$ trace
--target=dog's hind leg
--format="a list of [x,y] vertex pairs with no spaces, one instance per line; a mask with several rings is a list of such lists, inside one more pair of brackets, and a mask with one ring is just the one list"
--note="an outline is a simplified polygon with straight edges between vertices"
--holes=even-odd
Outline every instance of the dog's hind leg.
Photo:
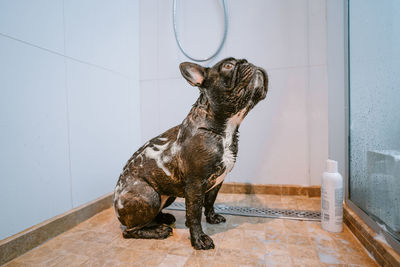
[[163,224],[157,223],[155,219],[160,210],[161,200],[160,195],[146,182],[138,178],[131,178],[126,185],[117,189],[114,196],[114,205],[118,218],[122,225],[126,226],[126,228],[123,232],[123,238],[162,239],[166,238],[172,233],[172,228]]
[[[167,213],[164,213],[160,211],[158,215],[156,216],[155,220],[157,223],[170,225],[174,223],[176,221],[175,217],[171,214]],[[169,197],[166,201],[162,208],[163,209],[167,207],[173,203],[175,201],[176,197]]]

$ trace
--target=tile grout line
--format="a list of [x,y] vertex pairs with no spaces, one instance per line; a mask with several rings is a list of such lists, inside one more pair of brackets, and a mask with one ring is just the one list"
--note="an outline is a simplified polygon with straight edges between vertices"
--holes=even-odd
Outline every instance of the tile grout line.
[[[269,71],[292,69],[297,69],[310,68],[326,66],[326,64],[316,64],[314,65],[306,65],[288,66],[282,67],[266,68],[267,73]],[[140,79],[139,77],[139,81],[142,82],[156,81],[156,80],[160,81],[171,80],[179,80],[183,78],[180,76],[169,77],[159,78],[160,77],[154,78],[150,78]]]
[[[137,81],[139,96],[139,127],[140,131],[138,131],[139,133],[139,144],[142,144],[143,135],[142,118],[143,103],[142,102],[142,86],[140,78],[142,73],[141,66],[141,30],[142,32],[141,26],[142,14],[141,10],[142,6],[142,2],[138,0],[137,4],[138,12],[138,16],[137,20],[138,24],[138,32],[139,40],[137,41],[138,47],[138,51],[137,55],[138,61],[137,65],[138,67],[138,77]],[[132,129],[134,129],[134,124],[132,119]],[[131,103],[132,113],[134,109]]]
[[[71,139],[70,122],[69,101],[68,72],[67,61],[65,57],[64,56],[65,86],[66,108],[67,132],[67,136],[68,156],[69,174],[70,198],[71,210],[73,207],[73,193],[72,187],[73,189],[72,180],[72,174],[71,153]],[[66,43],[65,22],[65,1],[63,0],[62,2],[62,6],[63,32],[63,36],[64,54],[66,54]]]
[[[106,71],[107,71],[125,78],[128,79],[132,79],[129,76],[114,70],[98,65],[82,60],[69,56],[63,54],[52,50],[47,48],[42,47],[15,37],[2,33],[0,33],[0,37],[1,36],[5,38],[13,40],[32,47],[36,48],[54,55],[60,56],[66,58],[64,59],[69,59],[76,62],[90,66]],[[65,43],[65,39],[64,37],[64,41]]]
[[159,79],[160,73],[160,46],[160,38],[159,33],[160,35],[160,29],[159,25],[160,21],[160,9],[159,11],[160,5],[160,0],[157,0],[156,15],[156,19],[157,31],[156,29],[157,36],[156,34],[157,42],[157,49],[156,53],[157,63],[157,78],[156,82],[157,102],[157,124],[158,132],[162,131],[161,130],[161,121],[160,117],[161,112],[160,107],[160,86],[159,88],[160,81],[160,77]]
[[308,158],[307,167],[307,172],[308,184],[311,185],[311,151],[311,131],[310,106],[310,102],[309,102],[311,98],[309,97],[311,88],[310,87],[310,32],[310,1],[308,0],[306,5],[307,7],[306,11],[307,21],[306,33],[307,47],[307,66],[308,66],[306,70],[307,74],[307,84],[306,89],[307,87],[306,100],[306,110],[307,116],[306,115],[307,124],[306,122],[307,128],[307,160]]

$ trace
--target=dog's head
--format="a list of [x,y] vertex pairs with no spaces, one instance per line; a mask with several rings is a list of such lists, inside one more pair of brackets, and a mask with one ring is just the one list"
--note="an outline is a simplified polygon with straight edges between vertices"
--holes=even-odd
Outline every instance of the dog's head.
[[191,85],[199,87],[201,94],[205,96],[213,111],[220,116],[227,118],[240,111],[244,111],[245,115],[260,101],[266,97],[268,86],[268,77],[265,71],[261,68],[249,63],[244,59],[239,60],[234,58],[226,58],[210,68],[203,67],[195,63],[185,62],[180,64],[180,69],[183,76]]

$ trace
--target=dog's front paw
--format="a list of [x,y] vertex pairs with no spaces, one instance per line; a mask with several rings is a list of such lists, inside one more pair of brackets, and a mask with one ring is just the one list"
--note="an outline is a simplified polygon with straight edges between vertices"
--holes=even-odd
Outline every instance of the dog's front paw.
[[211,224],[218,224],[224,222],[226,222],[225,216],[224,218],[222,215],[214,213],[211,214],[207,215],[206,217],[206,221]]
[[203,233],[194,238],[191,238],[191,243],[193,247],[197,250],[203,250],[214,249],[215,247],[213,241],[210,237]]

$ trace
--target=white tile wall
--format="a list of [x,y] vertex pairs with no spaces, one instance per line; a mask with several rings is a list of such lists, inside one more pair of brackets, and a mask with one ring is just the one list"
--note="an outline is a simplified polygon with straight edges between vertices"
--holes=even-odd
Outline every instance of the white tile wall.
[[178,49],[175,42],[173,30],[172,25],[172,0],[160,1],[158,0],[157,5],[157,22],[158,28],[157,37],[158,35],[157,44],[158,44],[157,51],[151,51],[157,53],[158,58],[157,63],[158,74],[157,79],[161,79],[176,78],[180,77],[179,66],[175,63],[184,61],[185,59],[181,54]]
[[328,97],[328,117],[329,124],[328,131],[329,141],[328,148],[329,158],[338,161],[338,166],[339,172],[345,176],[346,155],[348,151],[346,151],[347,141],[345,126],[346,103],[345,102],[346,97],[345,90],[340,89],[345,87],[345,83],[346,79],[345,74],[345,59],[344,55],[346,50],[345,45],[345,1],[326,1],[327,9],[327,68],[329,84]]
[[[187,1],[178,1],[177,12],[177,18],[176,22],[178,27],[178,35],[185,50],[193,57],[203,59],[208,57],[216,51],[222,39],[225,26],[224,23],[224,13],[222,3],[220,0],[204,0],[202,1],[191,0]],[[225,45],[223,48],[222,55],[225,51]],[[179,51],[178,55],[182,55]]]
[[199,94],[199,91],[197,87],[193,87],[188,84],[186,80],[182,79],[170,79],[166,80],[161,80],[158,82],[160,99],[159,109],[160,111],[160,127],[162,131],[164,131],[181,123],[189,112],[193,104],[196,100]]
[[310,185],[320,185],[322,171],[325,171],[325,161],[328,157],[328,88],[327,65],[327,38],[326,5],[326,1],[316,0],[309,0],[308,7],[308,31],[309,39],[308,43],[309,57],[309,82],[307,98],[308,112],[309,165]]
[[158,13],[157,4],[157,0],[149,0],[147,1],[140,1],[140,11],[139,15],[140,19],[140,79],[143,80],[156,79],[158,76],[158,68],[157,63],[158,59],[157,54],[158,56],[158,19],[157,15]]
[[60,53],[64,53],[63,20],[63,0],[40,0],[36,1],[22,0],[2,0],[0,3],[0,33],[32,44],[47,49]]
[[311,66],[318,65],[327,65],[327,50],[326,11],[326,1],[316,0],[309,0],[308,9],[308,16],[309,52],[309,63]]
[[118,0],[110,2],[106,1],[41,0],[33,2],[20,0],[14,1],[2,0],[0,4],[0,139],[1,176],[0,183],[0,208],[2,215],[0,222],[0,240],[24,229],[112,191],[124,164],[129,157],[139,147],[140,141],[139,39],[139,1]]
[[75,207],[90,201],[113,190],[123,166],[130,155],[132,143],[132,134],[128,127],[131,122],[129,110],[130,101],[129,94],[130,87],[128,79],[119,75],[98,68],[67,59],[67,72],[69,99],[70,138],[73,206]]
[[146,127],[141,127],[141,142],[144,143],[150,139],[160,134],[160,116],[159,107],[160,99],[158,87],[158,81],[154,80],[149,81],[140,81],[141,97],[141,110],[140,114],[141,120],[141,125],[146,125]]
[[[228,177],[228,181],[268,184],[319,184],[320,173],[327,155],[327,113],[326,98],[327,94],[326,61],[326,0],[254,0],[250,1],[228,0],[229,20],[229,30],[226,44],[218,57],[205,65],[212,65],[217,61],[228,56],[247,59],[255,64],[267,69],[270,79],[270,91],[266,100],[254,109],[245,120],[241,127],[238,161],[233,171]],[[179,50],[174,39],[172,24],[172,0],[141,0],[141,36],[146,36],[140,40],[141,48],[141,74],[142,110],[154,112],[142,112],[142,122],[143,142],[180,122],[188,112],[196,97],[194,90],[190,91],[190,86],[178,81],[184,81],[179,72],[178,66],[183,61],[188,61]],[[196,1],[179,1],[178,10],[178,31],[185,49],[195,56],[208,54],[219,42],[223,28],[222,10],[220,1]],[[153,43],[158,42],[157,49]]]
[[181,123],[188,113],[199,95],[198,88],[190,86],[184,79],[167,79],[165,80],[159,80],[141,81],[141,105],[142,143]]
[[307,92],[307,67],[301,68],[274,70],[268,71],[271,78],[270,89],[265,100],[257,105],[243,122],[240,128],[240,135],[238,161],[230,176],[229,181],[248,182],[258,184],[293,184],[308,185],[308,148],[307,109],[305,99]]
[[64,2],[65,23],[66,55],[73,58],[77,59],[118,72],[127,76],[135,74],[135,64],[137,64],[138,45],[137,38],[139,25],[135,21],[138,17],[138,10],[137,6],[132,6],[128,0],[110,1],[102,0],[104,1],[93,0],[87,1],[69,0]]
[[321,66],[313,66],[309,68],[309,84],[307,97],[308,101],[308,125],[309,139],[310,181],[310,185],[320,185],[321,175],[325,170],[325,161],[328,157],[328,90],[327,65],[323,65]]
[[66,96],[64,58],[11,39],[0,36],[0,125],[0,208],[2,213],[0,223],[0,240],[67,210],[71,208],[68,151],[67,105]]
[[233,0],[228,1],[230,8],[230,25],[231,25],[227,42],[227,53],[235,57],[245,58],[268,69],[300,66],[304,66],[308,65],[307,46],[307,0],[302,0],[266,1],[262,0],[248,1]]
[[[141,137],[141,97],[140,84],[139,80],[134,77],[133,78],[129,78],[128,82],[129,86],[128,91],[128,98],[129,104],[128,108],[129,118],[128,124],[129,144],[129,150],[131,155],[139,148]],[[137,60],[137,63],[135,67],[137,71],[137,75],[139,78],[139,71],[138,73],[139,65]]]

